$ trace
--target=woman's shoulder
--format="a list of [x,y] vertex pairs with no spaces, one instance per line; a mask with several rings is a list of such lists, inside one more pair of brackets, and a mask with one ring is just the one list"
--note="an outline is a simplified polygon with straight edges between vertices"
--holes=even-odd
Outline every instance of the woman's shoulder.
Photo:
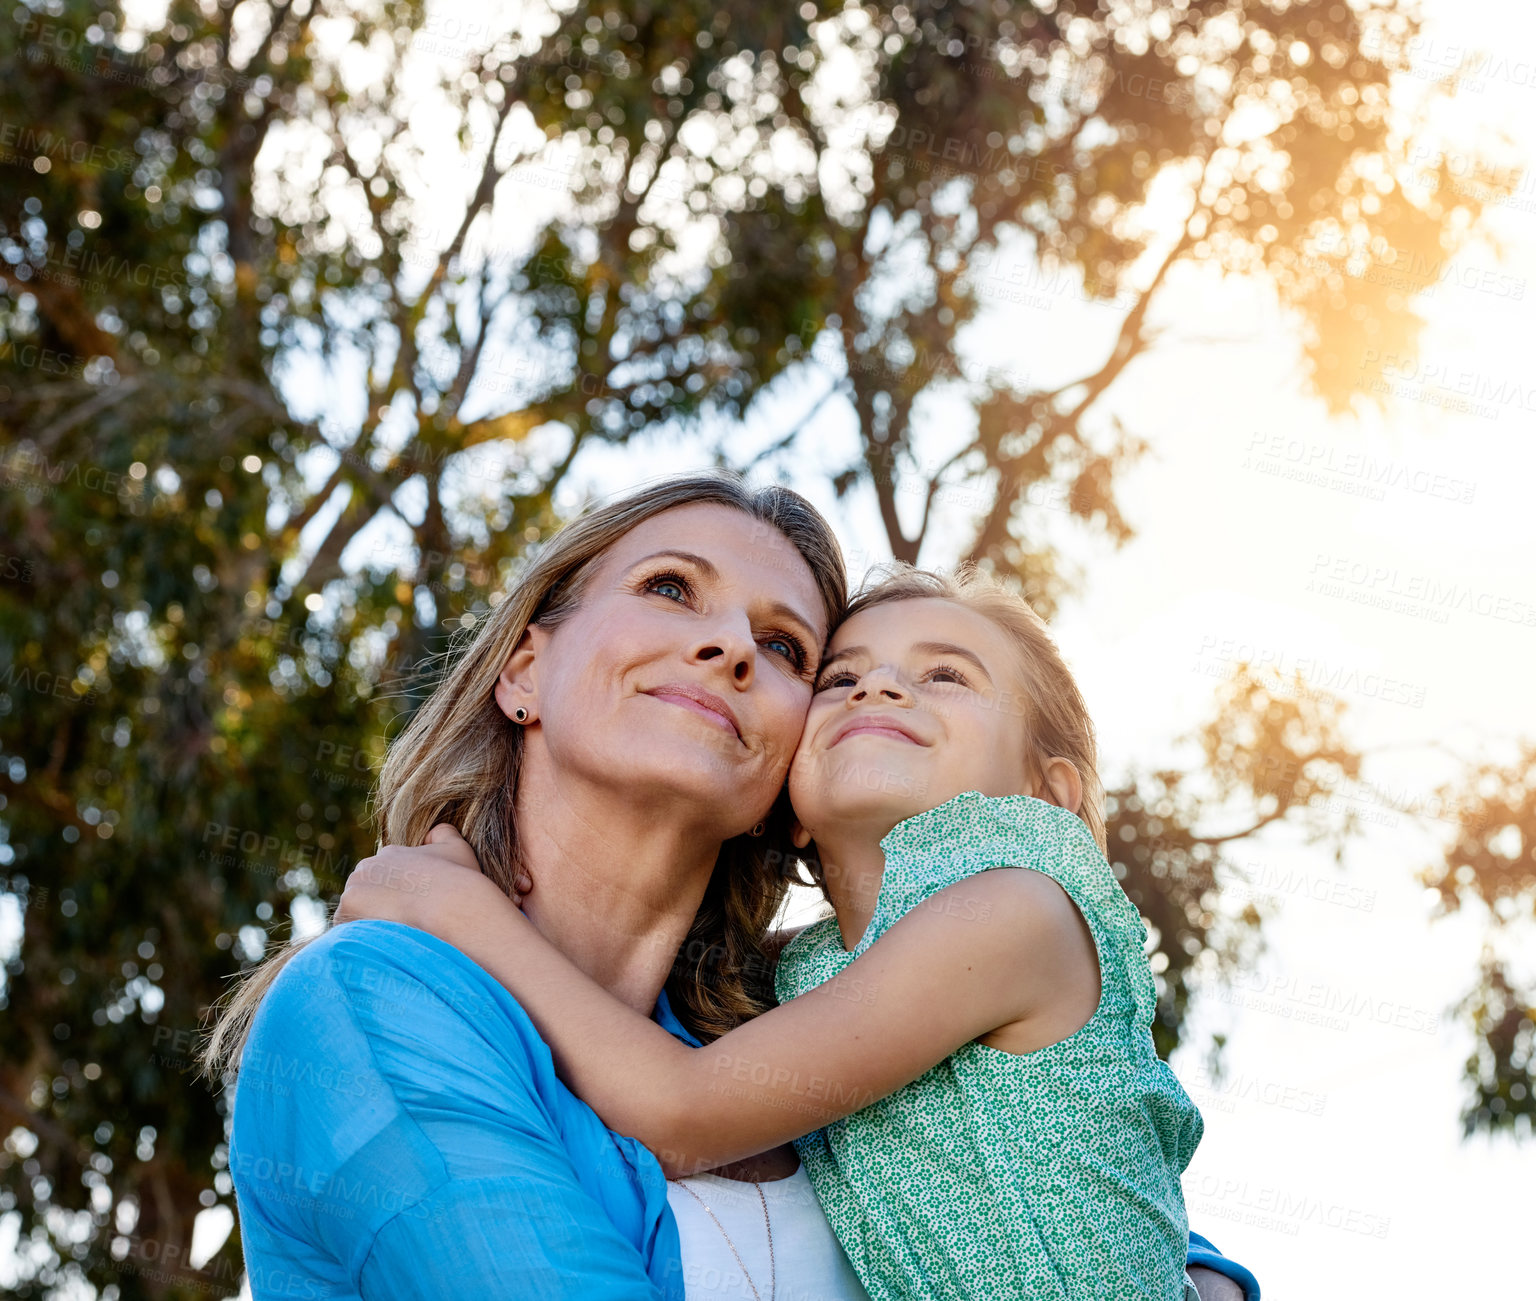
[[446,1051],[494,1051],[503,1058],[548,1058],[548,1051],[523,1009],[491,976],[460,951],[425,932],[393,922],[362,919],[335,927],[300,947],[284,965],[258,1009],[246,1051],[291,1051],[318,1043],[347,1044],[373,1055],[387,1051],[388,1044],[418,1045],[427,1038]]
[[479,1181],[490,1181],[507,1196],[534,1197],[541,1166],[567,1157],[593,1164],[604,1154],[602,1122],[558,1082],[549,1049],[515,1000],[463,954],[427,934],[393,922],[349,921],[304,945],[289,958],[257,1010],[234,1083],[231,1165],[244,1217],[256,1215],[291,1239],[322,1244],[333,1257],[358,1270],[374,1236],[388,1219],[450,1214],[436,1197],[481,1197]]
[[491,1015],[499,1003],[516,1005],[509,994],[462,952],[422,931],[393,922],[362,920],[336,926],[298,947],[285,962],[257,1012],[258,1021],[320,1022],[338,1014],[355,1020],[360,1013],[383,1017],[416,1011],[422,1013],[455,1012],[467,1017]]
[[273,986],[273,995],[281,989],[301,999],[330,986],[371,994],[388,994],[398,997],[433,997],[458,1001],[466,997],[482,1001],[493,989],[505,993],[493,978],[463,952],[427,932],[396,922],[368,919],[334,926],[296,951]]

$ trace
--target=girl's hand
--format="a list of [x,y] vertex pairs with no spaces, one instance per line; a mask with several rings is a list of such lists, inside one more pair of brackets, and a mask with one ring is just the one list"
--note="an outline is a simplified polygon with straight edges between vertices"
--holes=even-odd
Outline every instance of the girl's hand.
[[[431,830],[423,847],[383,846],[376,855],[360,860],[351,873],[332,921],[338,924],[357,919],[389,920],[424,930],[452,944],[465,919],[484,915],[489,895],[502,902],[506,896],[482,873],[472,849],[453,826],[440,824]],[[519,904],[524,889],[511,900]]]

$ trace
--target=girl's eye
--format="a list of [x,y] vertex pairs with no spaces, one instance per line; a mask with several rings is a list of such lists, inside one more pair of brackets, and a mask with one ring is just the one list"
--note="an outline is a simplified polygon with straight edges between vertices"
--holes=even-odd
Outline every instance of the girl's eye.
[[849,685],[856,680],[854,675],[846,670],[835,670],[826,675],[814,689],[818,692],[842,685]]
[[957,670],[947,665],[940,664],[931,669],[928,676],[931,681],[940,681],[943,674],[943,679],[961,685],[968,685],[967,678]]

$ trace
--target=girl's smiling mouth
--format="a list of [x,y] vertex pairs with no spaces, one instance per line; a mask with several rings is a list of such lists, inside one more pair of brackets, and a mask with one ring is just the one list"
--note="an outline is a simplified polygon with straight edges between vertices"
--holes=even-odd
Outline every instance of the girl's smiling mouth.
[[919,745],[926,744],[916,737],[909,728],[891,718],[859,718],[850,721],[842,726],[837,732],[830,743],[829,749],[851,736],[862,734],[898,739],[911,744]]

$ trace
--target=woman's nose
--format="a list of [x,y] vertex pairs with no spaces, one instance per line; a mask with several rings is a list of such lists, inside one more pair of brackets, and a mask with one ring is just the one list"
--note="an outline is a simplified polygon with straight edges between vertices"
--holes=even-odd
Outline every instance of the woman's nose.
[[743,686],[750,684],[754,670],[756,646],[751,634],[750,625],[743,616],[741,620],[721,619],[708,635],[698,640],[693,650],[693,658],[727,669],[736,683]]

